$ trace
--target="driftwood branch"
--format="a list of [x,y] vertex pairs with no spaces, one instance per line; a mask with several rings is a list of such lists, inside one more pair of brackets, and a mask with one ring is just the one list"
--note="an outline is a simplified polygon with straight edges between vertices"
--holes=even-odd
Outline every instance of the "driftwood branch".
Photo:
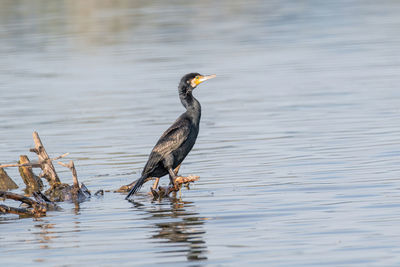
[[[59,164],[68,168],[72,171],[73,185],[62,183],[59,178],[54,167],[53,162],[65,157],[70,153],[66,153],[54,158],[50,158],[45,149],[37,132],[33,132],[33,139],[36,147],[29,150],[38,155],[38,162],[30,162],[27,156],[21,155],[18,164],[8,164],[0,165],[0,190],[7,190],[17,188],[17,186],[2,168],[11,167],[18,167],[21,176],[24,182],[27,186],[26,192],[33,195],[33,199],[26,196],[3,191],[0,191],[0,198],[11,199],[24,203],[25,207],[12,207],[5,205],[0,205],[0,213],[11,213],[29,216],[44,216],[47,210],[59,210],[59,208],[53,201],[72,201],[78,203],[91,197],[91,193],[83,183],[79,185],[77,174],[73,160],[66,164],[58,161]],[[44,187],[40,177],[45,177],[51,187],[43,194],[39,191]],[[38,177],[33,173],[32,168],[37,168],[40,167],[42,171]],[[105,192],[100,191],[96,195],[100,195]]]
[[0,168],[15,167],[25,167],[40,168],[40,164],[36,162],[29,162],[31,163],[26,163],[22,164],[18,163],[14,164],[6,164],[0,165]]
[[71,153],[68,152],[66,153],[65,153],[57,157],[51,159],[49,160],[54,161],[67,156]]
[[62,162],[58,161],[57,163],[60,165],[70,169],[72,173],[73,180],[73,184],[75,188],[79,189],[79,182],[77,177],[77,173],[74,164],[75,163],[71,160],[68,164],[66,164]]
[[33,195],[36,201],[46,206],[47,210],[60,210],[62,209],[58,206],[44,195],[44,194],[39,191],[35,192],[34,191]]
[[26,197],[22,195],[10,192],[0,191],[0,198],[11,199],[17,201],[19,201],[23,203],[27,204],[31,206],[35,204],[36,202],[30,198]]
[[73,186],[70,190],[71,200],[79,202],[83,201],[91,197],[91,193],[83,183],[82,182],[80,186],[78,179],[77,174],[74,163],[72,160],[67,164],[66,164],[62,162],[56,162],[59,164],[70,169],[72,173],[73,181]]
[[[29,196],[31,192],[40,190],[43,186],[43,184],[40,178],[33,173],[32,168],[33,167],[27,166],[22,166],[18,168],[21,176],[23,180],[26,185],[26,190]],[[19,163],[23,164],[27,164],[30,163],[29,158],[25,155],[21,155],[19,161]]]
[[5,213],[14,214],[22,216],[30,216],[39,217],[44,215],[42,214],[38,214],[35,210],[22,208],[17,208],[8,206],[1,204],[0,205],[0,213]]
[[8,190],[17,189],[18,187],[16,183],[10,178],[4,169],[0,168],[0,190]]
[[52,187],[57,186],[55,185],[60,184],[60,180],[55,170],[54,166],[45,149],[43,145],[37,132],[33,132],[33,137],[35,145],[35,147],[34,152],[38,155],[39,161],[40,164],[44,174],[44,176]]
[[0,205],[0,212],[3,213],[10,213],[19,215],[30,216],[40,217],[41,216],[45,216],[47,211],[47,203],[44,201],[37,201],[19,194],[12,193],[10,192],[0,191],[0,196],[1,198],[10,199],[21,202],[26,204],[30,207],[28,208],[17,208],[4,205]]
[[[32,161],[34,162],[24,163],[20,163],[12,164],[14,163],[8,164],[6,164],[0,165],[0,168],[15,167],[28,167],[37,168],[41,168],[41,164],[38,162]],[[50,161],[54,161],[67,156],[71,153],[66,153],[64,154],[54,158],[51,158]]]

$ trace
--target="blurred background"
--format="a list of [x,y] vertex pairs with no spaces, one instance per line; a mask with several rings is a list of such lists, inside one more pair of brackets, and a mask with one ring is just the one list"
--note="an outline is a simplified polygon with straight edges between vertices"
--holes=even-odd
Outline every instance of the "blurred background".
[[[127,202],[121,194],[109,193],[78,205],[62,203],[63,212],[52,212],[40,219],[20,219],[14,216],[0,216],[0,261],[8,266],[23,264],[46,266],[168,264],[175,266],[231,266],[243,264],[281,266],[306,265],[355,266],[399,266],[400,256],[400,166],[400,90],[400,1],[180,1],[76,0],[54,1],[2,0],[0,6],[0,163],[14,163],[22,153],[34,158],[27,150],[33,146],[32,131],[38,131],[51,157],[70,151],[80,178],[93,192],[99,189],[113,190],[138,178],[152,148],[161,134],[184,110],[178,99],[177,86],[181,77],[187,73],[217,74],[217,78],[202,84],[193,93],[201,101],[203,113],[198,141],[182,166],[181,173],[201,175],[191,190],[183,190],[182,199],[167,199],[154,203],[146,194],[149,186],[145,185],[134,204]],[[20,187],[16,192],[22,192],[23,184],[17,169],[6,169]],[[62,181],[72,183],[69,171],[56,165]]]

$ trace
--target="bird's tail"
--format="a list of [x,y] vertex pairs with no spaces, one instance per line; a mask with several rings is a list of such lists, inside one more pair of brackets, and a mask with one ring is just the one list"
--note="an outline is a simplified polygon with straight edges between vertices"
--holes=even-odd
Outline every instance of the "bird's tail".
[[127,200],[131,199],[129,198],[138,191],[139,191],[142,186],[145,182],[147,177],[143,176],[141,178],[137,180],[137,181],[130,191],[129,192],[125,199]]

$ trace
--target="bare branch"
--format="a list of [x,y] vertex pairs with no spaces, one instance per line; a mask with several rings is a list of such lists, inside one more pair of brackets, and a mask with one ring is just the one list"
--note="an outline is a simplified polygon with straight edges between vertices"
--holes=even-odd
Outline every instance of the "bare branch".
[[55,185],[60,183],[60,179],[58,177],[54,167],[43,145],[37,132],[33,132],[33,140],[34,138],[36,152],[38,152],[39,161],[41,165],[41,167],[44,173],[46,178],[50,184],[52,186],[56,186]]
[[41,165],[39,163],[35,162],[30,162],[32,163],[17,164],[19,163],[15,164],[8,164],[0,165],[0,168],[15,167],[27,167],[40,168]]
[[[0,168],[15,167],[25,167],[40,168],[41,166],[42,165],[38,162],[34,162],[20,164],[19,163],[13,164],[8,164],[0,165]],[[49,159],[50,161],[54,161],[67,156],[71,153],[67,152],[69,153],[66,153],[57,157]]]
[[79,182],[77,177],[77,173],[74,165],[74,162],[72,160],[67,164],[66,164],[62,162],[58,161],[57,163],[61,165],[70,169],[72,173],[73,179],[73,183],[75,188],[79,189],[80,188],[79,186]]
[[51,159],[49,160],[54,161],[67,156],[71,153],[68,152],[66,153],[65,153],[57,157]]

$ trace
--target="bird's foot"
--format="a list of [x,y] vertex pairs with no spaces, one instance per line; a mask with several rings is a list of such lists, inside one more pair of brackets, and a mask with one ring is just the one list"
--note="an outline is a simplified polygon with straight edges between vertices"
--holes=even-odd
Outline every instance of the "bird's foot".
[[175,184],[176,184],[183,185],[181,184],[187,185],[192,182],[198,181],[200,177],[201,176],[193,176],[191,175],[186,177],[180,176],[178,176],[175,180]]
[[154,188],[152,187],[150,188],[151,192],[149,193],[153,196],[153,200],[160,200],[165,197],[169,196],[170,193],[179,191],[181,195],[181,191],[182,185],[188,187],[189,184],[198,180],[199,180],[199,176],[189,176],[185,177],[181,176],[179,176],[174,180],[174,184],[170,183],[171,184],[167,187],[158,186],[158,188]]
[[198,176],[189,176],[185,177],[181,176],[177,176],[175,180],[174,181],[174,185],[171,185],[169,189],[169,193],[168,194],[171,192],[176,192],[181,190],[182,186],[183,185],[187,187],[189,190],[189,184],[198,180],[199,180],[200,177]]

